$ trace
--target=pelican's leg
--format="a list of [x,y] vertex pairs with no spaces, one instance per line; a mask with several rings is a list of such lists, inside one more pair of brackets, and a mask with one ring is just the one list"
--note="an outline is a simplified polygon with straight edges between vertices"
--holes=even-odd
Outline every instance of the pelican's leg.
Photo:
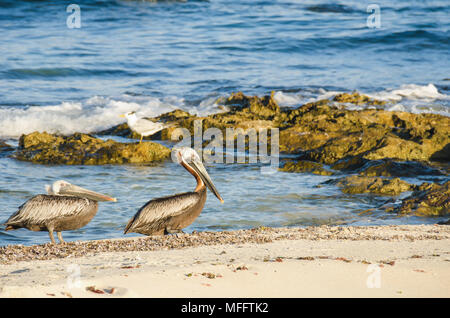
[[166,228],[164,232],[165,235],[170,234],[175,234],[179,233],[181,234],[185,233],[181,230],[183,229],[172,229]]
[[58,238],[60,242],[60,243],[64,243],[64,240],[63,240],[61,231],[60,231],[58,232],[57,233]]
[[143,135],[141,135],[140,142],[139,141],[140,145],[143,139]]
[[49,236],[51,240],[52,243],[55,244],[56,244],[53,234],[53,229],[48,229]]

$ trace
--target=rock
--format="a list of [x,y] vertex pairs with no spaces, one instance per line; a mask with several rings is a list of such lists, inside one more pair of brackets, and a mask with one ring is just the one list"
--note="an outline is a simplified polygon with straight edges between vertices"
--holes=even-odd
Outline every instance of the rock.
[[450,214],[450,180],[443,184],[433,184],[425,183],[420,186],[408,197],[402,200],[402,205],[398,208],[392,210],[395,212],[405,214],[412,213],[421,216],[444,216]]
[[345,93],[339,94],[335,96],[333,100],[338,102],[345,103],[352,103],[358,105],[383,105],[387,103],[384,101],[372,99],[369,97],[365,95],[360,94],[356,92],[351,93],[353,94]]
[[232,93],[230,97],[226,99],[225,105],[238,107],[244,109],[248,109],[252,113],[265,118],[269,118],[273,117],[280,112],[280,108],[274,98],[273,99],[274,93],[273,91],[270,96],[259,97],[257,96],[246,96],[241,92],[236,93]]
[[112,164],[135,163],[149,163],[165,159],[170,156],[170,149],[159,144],[150,142],[136,143],[121,143],[110,140],[105,141],[86,134],[77,133],[68,137],[44,133],[35,132],[20,137],[18,150],[14,153],[13,157],[19,160],[28,161],[35,163],[48,164],[89,165]]
[[325,176],[333,175],[333,172],[324,169],[322,164],[309,161],[299,161],[297,162],[287,162],[283,167],[279,169],[279,171],[290,172],[307,172],[319,175],[327,175]]
[[349,171],[356,172],[360,171],[360,169],[366,166],[371,161],[363,158],[360,156],[355,156],[353,157],[347,157],[345,158],[340,160],[331,166],[331,168],[335,170],[339,170],[349,172]]
[[[356,164],[358,160],[364,165],[368,161],[391,159],[398,161],[412,161],[427,162],[431,160],[449,161],[450,128],[450,117],[433,114],[415,114],[404,112],[394,112],[378,109],[348,110],[337,103],[345,103],[381,105],[385,102],[371,99],[358,93],[346,93],[335,96],[336,104],[326,99],[303,105],[295,109],[281,109],[273,97],[273,93],[269,96],[247,96],[240,91],[217,101],[229,110],[224,112],[202,117],[195,116],[181,110],[176,110],[155,118],[173,126],[150,138],[169,140],[175,127],[187,128],[193,134],[195,120],[201,120],[203,131],[211,127],[218,128],[224,136],[227,128],[242,128],[246,133],[249,129],[280,128],[280,152],[292,154],[301,154],[300,159],[326,164],[338,166],[351,159]],[[134,137],[126,126],[119,126],[110,133]]]
[[448,143],[444,148],[434,153],[430,158],[430,160],[448,162],[450,162],[450,143]]
[[354,111],[344,110],[324,105],[309,105],[305,111],[299,108],[297,112],[291,112],[289,118],[291,118],[290,126],[280,132],[280,151],[291,153],[303,153],[302,159],[329,164],[333,164],[341,160],[356,156],[369,160],[376,160],[390,158],[402,161],[427,161],[435,158],[446,159],[446,146],[450,141],[450,118],[433,114],[425,114],[397,113],[373,109]]
[[437,176],[446,174],[439,170],[432,167],[428,166],[424,163],[420,162],[397,162],[390,159],[383,159],[385,160],[369,161],[362,167],[360,174],[367,176],[374,176],[397,177],[407,177],[421,175],[433,175]]
[[367,193],[371,193],[379,195],[397,195],[401,193],[407,191],[412,191],[417,187],[408,183],[397,178],[391,179],[376,177],[369,177],[363,176],[353,175],[351,176],[345,177],[337,179],[333,179],[324,183],[329,184],[334,184],[341,188],[344,193],[352,194]]
[[0,152],[5,152],[14,150],[14,147],[8,144],[1,140],[0,141]]

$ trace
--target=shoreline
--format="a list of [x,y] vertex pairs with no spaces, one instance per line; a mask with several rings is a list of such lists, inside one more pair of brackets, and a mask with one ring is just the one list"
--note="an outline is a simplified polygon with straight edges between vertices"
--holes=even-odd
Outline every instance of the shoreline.
[[401,225],[397,226],[351,227],[325,226],[302,228],[263,228],[225,232],[207,232],[156,237],[145,237],[69,243],[51,248],[50,244],[27,247],[14,245],[0,248],[1,263],[0,270],[0,297],[450,297],[450,227],[443,225]]

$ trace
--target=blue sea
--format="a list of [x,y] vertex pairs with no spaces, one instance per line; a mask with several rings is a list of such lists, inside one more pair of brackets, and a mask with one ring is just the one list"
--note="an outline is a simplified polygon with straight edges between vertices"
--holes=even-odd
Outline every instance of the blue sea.
[[[303,103],[357,90],[372,97],[389,101],[387,109],[418,113],[429,112],[450,116],[450,3],[446,1],[377,1],[375,10],[372,1],[217,0],[203,1],[140,1],[110,0],[82,1],[0,0],[0,139],[16,146],[21,134],[39,131],[66,134],[77,132],[94,133],[121,123],[119,115],[129,111],[137,111],[140,116],[154,116],[179,108],[201,116],[218,112],[216,99],[241,90],[248,95],[265,95],[273,91],[280,106],[297,107]],[[206,167],[226,203],[222,204],[211,194],[201,215],[186,231],[227,230],[263,226],[351,225],[434,223],[442,219],[388,214],[379,208],[390,198],[367,195],[346,195],[333,185],[315,187],[330,177],[307,174],[276,173],[270,176],[261,174],[257,164],[213,164]],[[0,157],[0,221],[4,221],[27,199],[44,191],[44,186],[60,179],[117,197],[118,203],[101,203],[98,214],[89,225],[79,230],[63,233],[67,241],[121,237],[126,223],[142,205],[152,198],[191,190],[196,186],[193,178],[180,167],[169,161],[156,166],[137,165],[105,166],[45,166],[16,161],[4,155]],[[48,243],[47,233],[21,230],[0,233],[0,245]],[[436,177],[418,176],[405,180],[410,182],[437,181]],[[67,9],[73,3],[79,10]]]

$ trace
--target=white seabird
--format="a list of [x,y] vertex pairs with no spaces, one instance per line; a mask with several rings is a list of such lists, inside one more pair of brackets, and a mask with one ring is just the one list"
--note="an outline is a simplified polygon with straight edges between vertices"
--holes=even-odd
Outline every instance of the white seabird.
[[135,112],[134,111],[123,114],[119,117],[125,117],[129,126],[131,130],[135,132],[141,136],[140,143],[142,142],[143,137],[151,136],[161,130],[168,127],[168,126],[162,123],[158,122],[154,122],[150,120],[143,118],[138,118]]

